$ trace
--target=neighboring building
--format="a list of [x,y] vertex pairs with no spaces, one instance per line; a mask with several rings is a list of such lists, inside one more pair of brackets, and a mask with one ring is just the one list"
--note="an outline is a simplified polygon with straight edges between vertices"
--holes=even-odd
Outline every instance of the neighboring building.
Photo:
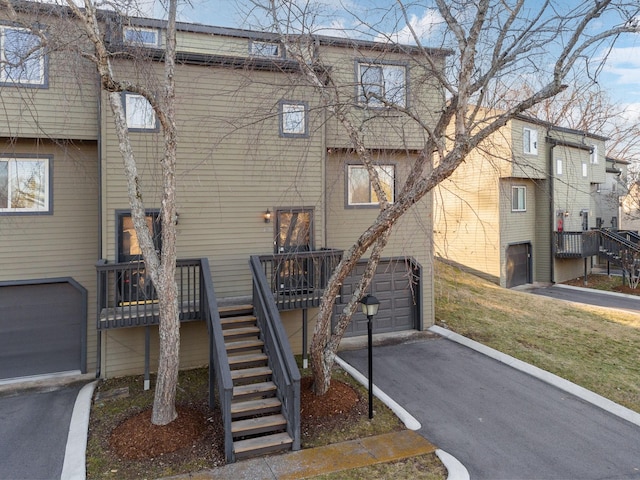
[[596,227],[596,218],[603,218],[600,190],[607,182],[607,165],[604,154],[605,137],[560,127],[525,117],[519,117],[512,120],[474,151],[449,179],[439,185],[434,194],[434,249],[437,255],[484,274],[505,288],[532,282],[560,282],[580,276],[591,265],[586,250],[567,249],[573,240],[588,235],[589,230]]
[[604,228],[616,230],[622,229],[622,212],[621,207],[622,199],[628,194],[627,181],[627,168],[630,162],[623,160],[606,157],[606,180],[604,184],[598,184],[594,197],[596,200],[596,228]]
[[[102,377],[141,373],[145,368],[145,349],[153,371],[157,356],[157,334],[153,292],[136,262],[140,256],[131,222],[121,155],[105,93],[100,91],[94,66],[86,60],[53,49],[45,55],[31,54],[21,67],[5,64],[0,73],[2,112],[0,122],[0,379],[67,371],[98,372]],[[312,288],[295,283],[315,278],[318,285],[327,278],[306,255],[321,255],[328,249],[346,249],[376,216],[377,203],[346,135],[284,53],[274,34],[183,24],[178,25],[179,64],[176,71],[178,106],[178,258],[207,259],[219,304],[245,303],[253,294],[249,257],[260,254],[275,262],[274,252],[292,256],[276,265],[271,280],[277,299],[294,291],[297,301]],[[383,301],[374,331],[427,328],[434,323],[432,285],[432,204],[427,196],[397,225],[371,289]],[[345,95],[365,107],[359,79],[378,73],[392,102],[419,104],[434,112],[445,100],[411,56],[411,47],[402,50],[375,43],[318,37],[315,51],[345,85]],[[391,197],[421,145],[419,129],[397,118],[381,115],[381,104],[356,110],[367,130],[366,144],[376,150],[381,172]],[[139,96],[122,94],[151,226],[157,235],[161,185],[157,162],[163,143],[156,119]],[[150,78],[161,69],[162,21],[128,18],[126,25],[106,16],[106,29],[113,49],[139,48],[149,61],[116,60],[115,67],[130,78]],[[183,314],[181,368],[207,364],[210,347],[207,329],[197,305],[204,297],[201,291],[188,299],[195,311]],[[302,351],[303,322],[312,332],[316,306],[292,302],[286,309],[280,301],[282,322],[294,352]],[[2,58],[12,60],[11,45],[37,45],[38,39],[7,18],[0,23]],[[186,296],[193,293],[204,264],[199,261],[180,270],[178,281]],[[365,334],[367,325],[356,321],[349,334]],[[45,24],[64,20],[35,14],[33,20]],[[350,294],[348,281],[342,295]]]

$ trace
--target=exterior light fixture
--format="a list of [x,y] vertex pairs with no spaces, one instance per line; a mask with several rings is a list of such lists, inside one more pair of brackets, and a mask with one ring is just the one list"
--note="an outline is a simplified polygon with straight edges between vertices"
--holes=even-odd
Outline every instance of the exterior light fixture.
[[367,316],[368,324],[368,383],[369,419],[373,419],[373,398],[372,361],[372,318],[377,314],[380,303],[376,297],[371,295],[367,295],[360,300],[362,312]]
[[264,222],[266,223],[270,223],[271,221],[272,214],[268,208],[264,214]]

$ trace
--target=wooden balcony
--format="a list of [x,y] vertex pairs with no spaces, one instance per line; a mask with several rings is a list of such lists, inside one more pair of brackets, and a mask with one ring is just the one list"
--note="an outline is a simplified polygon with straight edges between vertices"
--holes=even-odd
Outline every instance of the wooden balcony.
[[599,254],[599,240],[598,231],[590,231],[568,232],[554,232],[554,253],[556,258],[585,258]]

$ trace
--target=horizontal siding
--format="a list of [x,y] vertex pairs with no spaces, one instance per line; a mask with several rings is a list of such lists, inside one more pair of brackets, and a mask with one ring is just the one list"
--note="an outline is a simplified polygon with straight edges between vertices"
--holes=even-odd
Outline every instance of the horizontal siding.
[[0,216],[0,281],[10,281],[65,277],[72,277],[88,290],[87,333],[87,355],[89,372],[95,368],[96,355],[95,306],[96,299],[95,291],[98,239],[97,150],[94,142],[78,143],[61,147],[46,141],[35,141],[21,140],[16,143],[2,142],[2,153],[53,155],[53,215]]

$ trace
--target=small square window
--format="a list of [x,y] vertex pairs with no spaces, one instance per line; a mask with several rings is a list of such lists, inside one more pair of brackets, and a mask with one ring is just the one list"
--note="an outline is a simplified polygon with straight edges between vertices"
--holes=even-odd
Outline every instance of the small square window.
[[537,155],[537,130],[532,129],[528,128],[523,128],[523,150],[525,154]]
[[[361,165],[349,165],[347,169],[347,204],[350,206],[373,206],[379,204],[379,200],[374,189],[370,181],[368,172],[365,166]],[[383,190],[389,203],[394,203],[395,179],[395,167],[392,165],[378,165],[374,167],[378,175]]]
[[45,56],[41,47],[41,41],[39,37],[26,29],[20,28],[2,27],[0,31],[0,83],[19,84],[37,86],[45,86]]
[[406,96],[407,92],[406,83],[406,67],[403,65],[394,65],[371,63],[357,63],[357,82],[359,86],[358,98],[360,103],[375,107],[384,107],[388,103],[402,107],[406,106]]
[[47,213],[51,212],[50,187],[50,158],[16,157],[1,157],[0,162],[0,214]]
[[562,175],[563,173],[563,163],[562,159],[557,159],[556,162],[556,174],[558,175]]
[[592,149],[591,148],[590,159],[590,163],[593,164],[598,164],[598,146],[596,145],[591,145]]
[[526,211],[526,186],[512,186],[512,212],[522,212]]
[[269,57],[280,57],[280,44],[271,42],[251,41],[249,45],[249,52],[251,55]]
[[586,178],[588,175],[588,168],[587,163],[582,163],[582,176]]
[[128,129],[132,131],[157,131],[157,120],[153,109],[147,99],[138,94],[124,93],[125,105],[125,110]]
[[290,102],[284,101],[280,103],[280,135],[284,137],[304,137],[308,136],[307,105],[305,102]]
[[159,34],[158,29],[126,26],[123,30],[123,38],[125,43],[132,45],[157,47],[159,44]]

